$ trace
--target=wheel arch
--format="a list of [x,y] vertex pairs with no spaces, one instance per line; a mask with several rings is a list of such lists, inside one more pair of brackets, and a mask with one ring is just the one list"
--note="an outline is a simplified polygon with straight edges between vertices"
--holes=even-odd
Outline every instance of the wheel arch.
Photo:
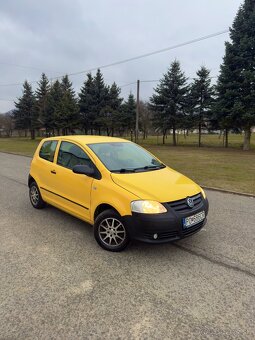
[[29,188],[32,182],[36,182],[36,181],[29,173],[28,180],[28,184]]
[[117,209],[113,206],[109,204],[105,203],[102,203],[98,205],[95,210],[93,216],[93,221],[95,221],[95,220],[99,214],[106,210],[110,210],[109,209],[113,210],[121,216],[121,215]]

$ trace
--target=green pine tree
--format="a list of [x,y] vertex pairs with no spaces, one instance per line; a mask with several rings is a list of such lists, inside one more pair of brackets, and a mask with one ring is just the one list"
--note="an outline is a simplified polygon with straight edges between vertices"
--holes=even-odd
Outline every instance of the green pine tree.
[[130,93],[127,100],[122,104],[122,112],[120,121],[122,129],[122,130],[126,130],[130,132],[131,136],[131,140],[133,140],[133,134],[135,130],[136,112],[136,102],[133,94],[131,93]]
[[108,100],[107,105],[105,109],[107,113],[105,124],[107,131],[107,135],[112,135],[113,137],[115,129],[118,129],[120,126],[119,122],[121,118],[121,105],[123,100],[124,99],[120,97],[121,90],[120,89],[114,81],[109,90]]
[[76,97],[75,92],[72,87],[72,84],[69,79],[67,75],[62,78],[61,85],[62,94],[61,103],[61,115],[59,118],[59,127],[63,129],[62,130],[63,135],[65,135],[69,133],[69,132],[73,133],[74,129],[78,127],[79,123],[79,110]]
[[50,126],[53,131],[53,134],[55,129],[57,130],[57,134],[60,135],[60,130],[62,127],[62,103],[63,93],[62,89],[61,84],[57,79],[51,86],[49,94],[49,99],[48,104],[49,108],[48,113],[49,113],[47,118],[48,118],[47,122],[48,126]]
[[206,67],[202,66],[197,72],[197,76],[191,85],[190,93],[191,97],[192,108],[193,120],[194,127],[198,127],[198,146],[201,147],[201,142],[202,128],[207,126],[206,124],[210,117],[212,113],[213,98],[214,92],[213,87],[211,84],[210,71]]
[[[251,129],[255,124],[255,60],[254,56],[255,44],[255,0],[245,0],[243,5],[240,8],[233,23],[230,33],[231,43],[226,48],[226,55],[231,52],[231,58],[223,60],[225,64],[234,74],[229,74],[229,78],[225,79],[226,92],[229,96],[228,100],[232,102],[233,106],[233,114],[235,118],[235,125],[240,126],[244,131],[244,138],[243,149],[248,151],[250,147]],[[221,68],[221,75],[223,74],[223,70]],[[233,75],[235,76],[233,80]]]
[[151,107],[155,114],[154,117],[154,123],[156,127],[161,129],[163,133],[163,143],[165,142],[165,138],[168,129],[172,129],[173,133],[173,145],[176,146],[177,144],[176,134],[176,130],[182,126],[182,122],[185,116],[185,111],[187,103],[187,97],[188,91],[187,80],[184,73],[180,67],[180,63],[175,60],[170,66],[166,74],[164,74],[157,87],[155,88],[155,92],[150,99]]
[[54,129],[53,124],[52,118],[50,115],[51,113],[49,109],[49,99],[50,85],[48,79],[44,73],[43,72],[41,78],[38,83],[38,87],[35,92],[36,104],[36,108],[38,116],[38,118],[41,123],[46,129],[46,133]]
[[213,110],[213,122],[214,128],[218,128],[224,131],[224,146],[228,148],[228,139],[229,131],[238,127],[238,118],[235,109],[234,109],[236,97],[236,90],[238,89],[236,81],[238,77],[238,71],[235,66],[235,57],[233,53],[233,46],[228,42],[224,45],[226,45],[226,50],[222,65],[220,67],[220,75],[219,75],[216,87],[216,99]]
[[33,93],[31,85],[26,81],[25,81],[23,85],[23,92],[22,97],[19,98],[17,102],[15,102],[15,108],[14,119],[16,123],[16,127],[30,131],[31,139],[35,139],[35,131],[38,127],[39,126],[38,117],[38,113],[35,107],[35,97]]
[[95,126],[98,130],[99,134],[101,134],[101,129],[105,127],[104,126],[105,120],[107,116],[107,109],[109,98],[109,87],[105,84],[103,76],[100,70],[101,69],[98,69],[93,81],[94,85],[94,105],[93,109],[96,116],[95,121]]
[[78,104],[79,104],[80,115],[81,125],[85,132],[86,134],[89,129],[91,134],[93,134],[94,124],[96,117],[95,109],[94,108],[96,104],[95,91],[94,81],[92,76],[91,73],[87,73],[87,78],[82,87],[79,94],[79,100]]

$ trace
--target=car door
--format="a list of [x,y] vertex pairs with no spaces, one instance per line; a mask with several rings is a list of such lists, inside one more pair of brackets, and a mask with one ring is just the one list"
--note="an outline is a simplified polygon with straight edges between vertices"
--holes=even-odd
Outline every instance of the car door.
[[72,170],[75,165],[79,165],[86,164],[90,166],[94,166],[91,160],[84,150],[79,146],[72,142],[66,141],[61,141],[55,163],[53,165],[51,173],[54,178],[51,190],[55,195],[55,202],[60,208],[65,210],[74,215],[87,221],[91,220],[90,212],[91,190],[94,179],[85,175],[75,174]]

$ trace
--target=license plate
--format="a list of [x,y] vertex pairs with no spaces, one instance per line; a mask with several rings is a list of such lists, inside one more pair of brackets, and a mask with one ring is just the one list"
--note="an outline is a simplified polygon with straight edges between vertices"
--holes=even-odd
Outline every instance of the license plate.
[[203,211],[194,215],[184,218],[183,219],[183,228],[186,229],[191,227],[199,223],[205,219],[205,212]]

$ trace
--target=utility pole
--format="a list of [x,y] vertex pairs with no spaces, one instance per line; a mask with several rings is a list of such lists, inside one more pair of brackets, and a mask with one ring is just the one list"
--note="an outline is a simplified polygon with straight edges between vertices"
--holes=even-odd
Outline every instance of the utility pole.
[[137,90],[136,107],[136,117],[135,134],[135,140],[136,144],[138,140],[139,128],[139,110],[140,104],[139,100],[140,84],[140,80],[137,80]]

